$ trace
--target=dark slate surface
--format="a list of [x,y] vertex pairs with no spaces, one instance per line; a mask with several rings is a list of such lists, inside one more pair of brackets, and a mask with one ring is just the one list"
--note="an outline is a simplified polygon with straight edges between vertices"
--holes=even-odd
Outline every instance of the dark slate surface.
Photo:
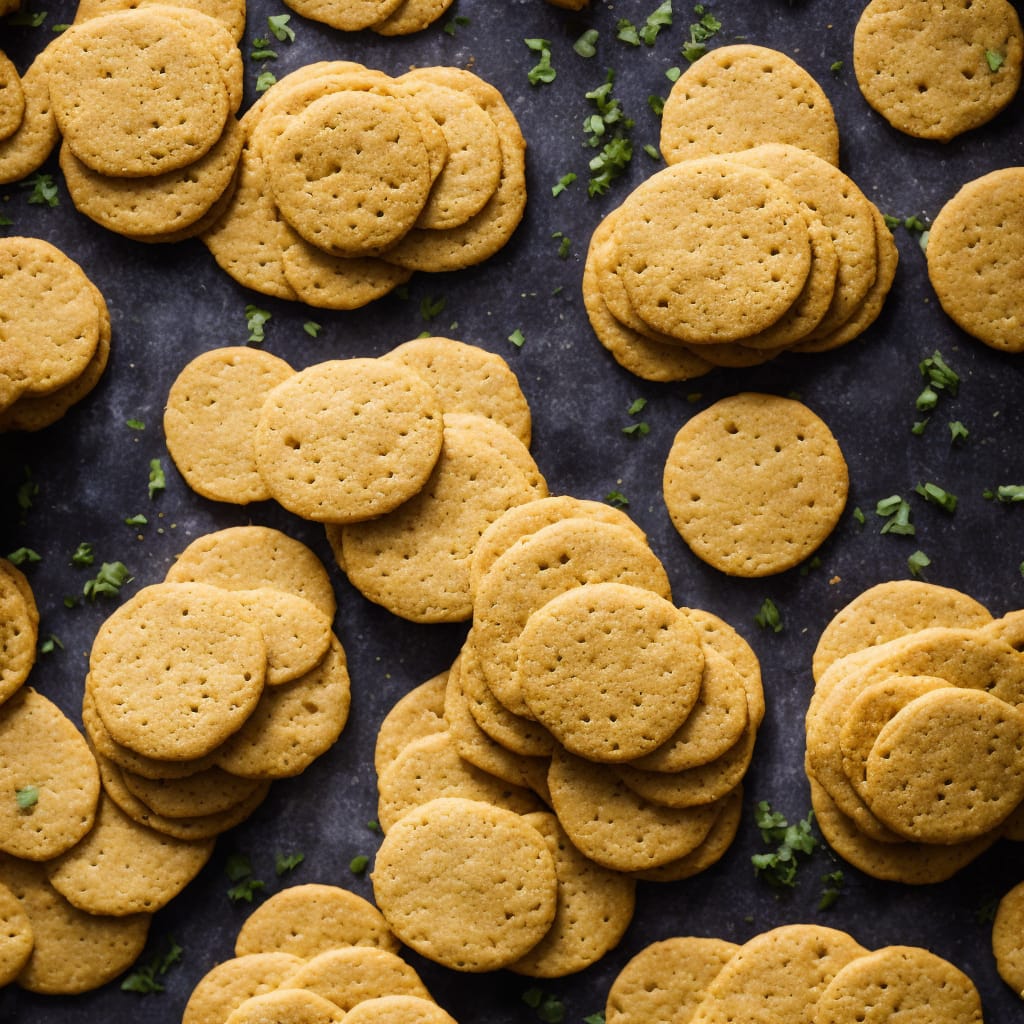
[[[30,682],[77,718],[88,648],[111,603],[65,609],[61,598],[80,591],[87,574],[68,565],[75,544],[88,539],[100,560],[124,560],[136,578],[124,594],[160,579],[177,551],[202,532],[248,522],[272,525],[304,540],[330,563],[324,532],[269,503],[245,508],[214,504],[191,493],[169,463],[159,422],[167,390],[181,366],[204,349],[246,341],[244,306],[252,301],[272,312],[264,347],[301,367],[328,358],[378,355],[426,329],[499,351],[517,372],[534,414],[535,456],[553,491],[598,499],[619,489],[669,570],[677,600],[721,614],[751,641],[762,663],[769,710],[748,778],[743,822],[735,845],[715,868],[689,882],[640,886],[636,917],[619,948],[584,973],[540,986],[564,1000],[568,1022],[602,1009],[612,978],[649,941],[687,933],[741,941],[781,923],[809,921],[847,929],[864,945],[925,944],[966,970],[981,990],[988,1022],[1021,1020],[1021,1003],[995,973],[985,909],[1022,876],[1020,849],[1004,841],[946,885],[917,888],[877,882],[846,866],[843,896],[830,911],[817,910],[822,874],[840,867],[821,851],[801,870],[796,890],[779,895],[754,876],[749,857],[764,848],[752,819],[755,801],[766,798],[793,821],[810,807],[803,771],[803,715],[811,688],[810,655],[828,617],[869,585],[908,575],[906,557],[919,547],[933,559],[927,579],[966,590],[998,613],[1024,605],[1024,510],[983,500],[985,487],[1024,482],[1023,358],[996,353],[963,334],[942,313],[928,284],[923,254],[907,230],[896,231],[902,264],[881,320],[858,342],[828,355],[784,358],[760,369],[718,372],[688,385],[653,385],[628,375],[598,346],[585,319],[580,293],[583,253],[597,221],[658,166],[639,147],[658,138],[647,96],[668,93],[665,69],[679,64],[693,5],[677,1],[675,23],[650,47],[633,48],[614,39],[617,18],[642,22],[656,2],[594,0],[591,12],[573,15],[536,0],[459,0],[456,8],[429,30],[400,40],[340,33],[293,15],[296,42],[275,44],[277,75],[317,59],[351,58],[396,74],[414,64],[467,65],[503,90],[528,139],[529,208],[511,243],[489,263],[463,273],[413,277],[406,301],[392,296],[361,311],[336,314],[260,297],[229,281],[198,242],[151,248],[108,234],[75,212],[61,183],[59,209],[32,206],[16,184],[0,189],[0,211],[14,222],[6,231],[46,237],[81,262],[110,303],[114,334],[111,364],[97,391],[56,426],[37,435],[0,436],[3,552],[26,544],[44,556],[29,572],[42,610],[42,634],[57,634],[65,649],[40,659]],[[278,782],[254,818],[221,839],[206,870],[153,921],[149,951],[172,934],[185,949],[162,994],[139,998],[115,984],[74,999],[32,997],[13,989],[0,993],[0,1020],[71,1024],[138,1018],[156,1024],[178,1020],[192,987],[213,964],[227,957],[249,907],[229,903],[224,865],[231,852],[246,852],[272,893],[276,852],[306,853],[293,882],[335,882],[370,897],[370,880],[349,874],[352,856],[373,853],[377,839],[363,824],[376,815],[372,747],[378,723],[396,698],[451,663],[466,627],[409,625],[366,601],[332,568],[340,609],[335,626],[348,652],[354,693],[351,719],[337,746],[300,778]],[[675,432],[690,415],[719,397],[747,389],[798,395],[830,424],[850,462],[851,503],[868,513],[862,528],[848,512],[820,553],[821,567],[757,581],[731,580],[697,562],[675,534],[661,500],[661,468]],[[1023,97],[989,125],[945,145],[903,138],[866,107],[852,75],[852,33],[860,5],[774,0],[720,0],[711,7],[724,24],[716,44],[745,40],[784,50],[816,76],[835,106],[842,138],[842,166],[885,213],[931,218],[964,181],[1001,166],[1024,163]],[[606,196],[587,200],[583,119],[591,110],[583,94],[601,83],[608,68],[616,69],[616,93],[636,123],[634,165]],[[519,997],[533,982],[513,975],[461,976],[410,956],[439,1001],[461,1021],[527,1022],[537,1018]],[[916,538],[880,536],[875,501],[934,480],[961,498],[953,518],[913,497]],[[943,400],[924,436],[912,436],[920,361],[938,348],[962,377],[960,394]],[[23,70],[72,10],[69,0],[54,0],[40,29],[0,27],[0,42]],[[253,2],[244,40],[248,105],[259,67],[247,54],[280,3]],[[534,60],[522,38],[549,38],[558,79],[532,88],[525,77]],[[636,441],[623,435],[629,404],[645,397],[650,434]],[[768,595],[782,611],[786,629],[778,635],[759,631],[753,618]],[[146,493],[148,463],[156,456],[168,467],[168,490],[151,503]],[[21,522],[13,496],[29,471],[40,491]],[[586,61],[571,46],[589,25],[601,31],[597,56]],[[968,444],[951,449],[945,423],[956,418],[969,426]],[[141,541],[122,519],[140,511],[151,517]],[[427,324],[419,311],[425,299],[445,299],[444,311]],[[549,190],[569,170],[581,179],[556,199]],[[570,259],[558,259],[556,230],[572,239]],[[456,13],[470,20],[451,35],[441,29]],[[316,341],[301,330],[310,317],[324,326]],[[518,327],[527,340],[518,351],[505,340]],[[145,421],[144,433],[127,429],[128,417]]]

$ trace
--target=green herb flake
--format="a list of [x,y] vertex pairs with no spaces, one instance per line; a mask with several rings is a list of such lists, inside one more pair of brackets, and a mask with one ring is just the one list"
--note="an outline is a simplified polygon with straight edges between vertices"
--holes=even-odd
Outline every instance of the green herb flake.
[[272,318],[272,314],[268,311],[251,304],[246,304],[244,311],[246,322],[246,327],[249,332],[248,342],[254,344],[262,344],[265,339],[265,327],[268,321]]
[[435,299],[432,295],[427,295],[420,301],[420,312],[421,318],[425,321],[429,321],[437,317],[446,308],[446,296],[440,296]]
[[860,508],[859,506],[855,506],[852,512],[854,520],[861,526],[865,525],[866,519],[864,512]]
[[1002,67],[1005,62],[1005,56],[1000,52],[992,50],[986,50],[985,56],[987,64],[991,72],[996,72]]
[[16,802],[19,810],[24,811],[29,811],[38,803],[39,793],[38,787],[34,785],[28,785],[16,790],[15,795]]
[[459,28],[468,26],[471,23],[469,17],[462,15],[456,15],[443,26],[443,31],[450,36],[454,37]]
[[551,194],[556,197],[566,190],[567,187],[577,180],[577,174],[570,172],[561,177],[557,183],[551,188]]
[[821,879],[823,886],[817,909],[822,911],[832,908],[842,894],[842,886],[844,882],[844,874],[842,870],[837,870],[832,872],[824,874]]
[[166,479],[160,458],[155,458],[150,460],[149,466],[148,487],[148,493],[151,501],[158,493],[162,493],[166,488]]
[[143,421],[136,419],[128,419],[124,423],[130,430],[141,431],[145,430],[145,424]]
[[883,214],[883,219],[887,227],[891,230],[893,230],[901,225],[903,219],[889,214]]
[[990,490],[985,492],[985,497],[989,499],[995,499],[1002,503],[1015,503],[1024,502],[1024,485],[999,485],[995,491]]
[[645,409],[648,403],[648,399],[640,397],[634,400],[630,405],[627,411],[628,415],[634,416]]
[[538,63],[528,71],[527,77],[530,85],[548,84],[556,78],[556,71],[551,64],[550,40],[538,38],[525,38],[524,42],[528,49],[538,54]]
[[630,504],[628,498],[621,492],[617,490],[613,490],[606,495],[605,502],[615,507],[620,508],[626,507]]
[[35,498],[39,495],[40,489],[38,484],[34,480],[30,469],[26,466],[24,470],[24,480],[17,488],[15,498],[20,514],[20,520],[24,523],[27,512],[33,507]]
[[257,77],[255,85],[255,89],[257,93],[262,93],[266,91],[277,82],[276,76],[270,70],[263,70]]
[[0,227],[6,227],[11,226],[15,223],[12,219],[0,213]]
[[295,38],[295,31],[290,27],[289,23],[291,18],[290,14],[285,13],[283,14],[268,16],[267,20],[270,31],[278,41],[285,42],[294,42]]
[[821,567],[821,560],[819,556],[814,556],[802,564],[798,573],[802,576],[807,576],[812,571]]
[[37,173],[31,177],[19,183],[19,187],[31,190],[28,200],[28,204],[43,205],[53,208],[59,206],[59,197],[58,188],[51,174]]
[[605,1013],[600,1011],[593,1014],[591,1014],[583,1018],[584,1024],[606,1024],[606,1020]]
[[379,834],[382,830],[380,825],[377,820],[371,820],[366,823],[367,829],[372,832]]
[[535,1010],[538,1019],[548,1024],[561,1024],[565,1019],[565,1010],[564,1005],[558,997],[544,992],[538,988],[532,988],[525,991],[522,995],[522,1000],[526,1005]]
[[599,37],[599,31],[592,28],[583,32],[573,45],[574,52],[584,58],[590,58],[596,55],[596,43]]
[[92,602],[99,596],[115,597],[119,595],[121,587],[133,579],[128,569],[121,561],[111,563],[102,563],[96,578],[86,581],[83,587],[83,595]]
[[671,82],[676,82],[682,74],[682,69],[674,65],[665,71],[665,77]]
[[640,30],[640,37],[647,46],[653,46],[662,28],[672,26],[672,0],[664,0],[655,10],[647,16],[644,26]]
[[951,444],[958,444],[967,440],[969,436],[969,431],[961,421],[958,420],[947,423],[950,433]]
[[568,258],[571,248],[571,240],[560,231],[552,232],[552,239],[559,240],[559,246],[557,254],[563,260]]
[[808,812],[807,816],[793,825],[789,824],[782,814],[772,811],[769,801],[760,801],[755,810],[755,822],[765,843],[776,844],[774,852],[754,855],[751,859],[756,875],[773,886],[790,888],[795,887],[800,855],[811,855],[818,845],[818,841],[811,831],[814,815],[813,810]]
[[927,417],[922,420],[915,421],[911,429],[911,433],[916,436],[922,436],[931,417]]
[[762,630],[770,629],[777,634],[783,631],[784,624],[779,610],[771,598],[765,598],[755,618],[756,623]]
[[281,877],[294,871],[305,859],[302,853],[287,854],[278,853],[275,862],[275,872],[277,877]]
[[253,48],[250,54],[250,59],[257,61],[262,61],[276,59],[278,56],[277,52],[269,48],[269,39],[262,37],[257,37],[253,39]]
[[953,396],[957,394],[960,379],[958,374],[948,366],[939,352],[935,351],[932,355],[919,363],[919,370],[927,384],[916,400],[916,408],[922,412],[929,411],[936,406],[941,391]]
[[956,511],[957,503],[957,497],[934,483],[926,482],[915,487],[915,492],[923,497],[929,502],[937,505],[950,514]]
[[49,654],[57,649],[64,650],[64,645],[54,633],[49,633],[42,641],[39,645],[39,654]]
[[81,568],[93,565],[94,561],[94,552],[91,544],[87,542],[80,542],[71,556],[71,565]]
[[640,47],[640,39],[637,27],[627,19],[619,19],[616,26],[616,38],[621,41],[636,47]]
[[158,979],[167,974],[170,968],[181,961],[184,949],[171,936],[164,943],[164,950],[155,954],[146,964],[136,967],[134,971],[125,977],[120,986],[121,990],[143,994],[150,994],[164,991],[164,986]]
[[907,560],[908,568],[912,576],[917,577],[921,577],[924,569],[931,565],[931,560],[923,551],[919,550],[909,556]]
[[369,862],[369,857],[366,855],[357,855],[350,860],[349,869],[353,875],[362,875],[367,869]]
[[48,16],[48,12],[44,11],[31,11],[26,9],[13,13],[6,18],[6,24],[11,26],[39,28],[45,21]]
[[314,321],[310,320],[303,323],[303,331],[312,338],[317,338],[322,330],[322,326]]
[[622,428],[622,433],[630,437],[635,438],[646,436],[650,431],[650,426],[645,422],[641,421]]
[[900,495],[896,494],[881,500],[876,505],[875,514],[887,519],[880,532],[884,534],[891,533],[898,535],[915,535],[915,526],[911,522],[911,507]]
[[653,160],[661,160],[661,154],[655,146],[651,144],[645,144],[643,147],[644,152]]
[[513,345],[518,348],[522,348],[526,339],[521,329],[517,328],[508,336],[507,340]]
[[65,31],[72,26],[70,23],[60,23],[52,26],[51,31],[55,33],[61,33]]
[[707,48],[706,43],[721,29],[722,24],[714,15],[707,11],[705,5],[697,4],[694,8],[694,13],[699,19],[689,27],[690,35],[689,41],[682,47],[681,53],[684,58],[692,63],[706,54]]
[[842,60],[838,60],[833,62],[830,66],[829,70],[834,76],[838,76],[841,72],[844,66],[844,62]]
[[19,567],[23,565],[34,564],[41,562],[41,556],[34,550],[27,547],[20,547],[7,555],[7,560],[13,565]]
[[233,902],[243,902],[252,903],[257,893],[265,889],[265,883],[252,877],[252,868],[250,860],[246,855],[235,853],[228,857],[225,867],[225,871],[229,880],[235,883],[227,891],[228,898]]
[[612,95],[615,76],[614,71],[609,69],[603,84],[585,94],[586,98],[595,105],[597,112],[584,119],[584,132],[588,137],[586,143],[594,148],[601,146],[601,152],[590,160],[589,168],[592,173],[588,181],[588,197],[605,194],[613,181],[623,173],[632,159],[632,144],[626,133],[634,127],[634,121],[626,116],[618,99]]

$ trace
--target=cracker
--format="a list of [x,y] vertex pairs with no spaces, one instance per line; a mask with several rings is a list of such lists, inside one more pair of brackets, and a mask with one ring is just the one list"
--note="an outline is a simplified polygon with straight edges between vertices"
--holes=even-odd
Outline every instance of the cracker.
[[849,483],[848,472],[840,447],[825,423],[803,404],[792,399],[747,392],[721,400],[690,419],[677,434],[666,462],[663,485],[666,504],[677,530],[694,553],[710,565],[733,576],[758,577],[782,572],[798,564],[824,542],[844,510]]
[[516,643],[531,613],[559,594],[591,582],[618,582],[645,588],[670,601],[672,591],[665,570],[650,548],[624,527],[594,520],[569,518],[552,524],[520,539],[499,557],[480,581],[474,604],[474,638],[490,689],[509,710],[529,717],[530,712],[516,684]]
[[249,998],[231,1012],[224,1024],[340,1024],[343,1014],[334,1004],[312,993],[297,989],[278,989],[273,991]]
[[916,697],[883,726],[867,759],[865,793],[870,807],[885,823],[906,838],[926,842],[953,843],[975,838],[999,826],[1024,798],[1024,714],[986,691],[944,687]]
[[0,574],[0,705],[18,691],[27,679],[36,659],[36,645],[38,638],[38,614],[30,587],[26,592],[23,574],[7,561],[3,560],[3,570]]
[[[244,0],[173,0],[173,5],[192,8],[220,21],[228,30],[235,41],[240,41],[244,32],[246,12]],[[154,3],[166,3],[168,0],[81,0],[76,9],[74,22],[78,23],[101,15],[131,8],[148,6]]]
[[183,1011],[182,1024],[223,1024],[232,1011],[247,999],[275,989],[305,962],[301,958],[285,953],[276,952],[254,954],[228,959],[218,964],[206,973],[195,986]]
[[992,950],[1000,977],[1024,999],[1024,928],[1024,881],[1012,888],[1000,899],[992,929]]
[[28,916],[21,906],[17,897],[7,886],[0,884],[0,933],[3,937],[3,941],[0,945],[0,986],[6,986],[15,980],[30,957],[34,943],[32,927]]
[[67,902],[48,882],[44,865],[16,859],[0,853],[0,873],[6,886],[14,893],[31,924],[34,940],[32,954],[16,980],[18,986],[31,992],[54,995],[72,995],[96,989],[117,977],[135,961],[145,947],[151,916],[144,913],[121,917],[99,916],[80,911]]
[[[944,0],[937,4],[921,0],[873,0],[862,11],[854,32],[853,47],[854,69],[858,85],[866,101],[895,128],[914,137],[945,141],[991,120],[1012,100],[1020,84],[1024,36],[1015,7],[1006,0],[973,0],[967,3]],[[991,51],[1004,59],[995,71],[986,56]]]
[[293,0],[288,4],[291,8],[305,17],[322,22],[342,31],[356,31],[367,28],[384,19],[401,4],[402,0]]
[[286,987],[302,988],[328,1000],[348,1013],[360,1003],[392,994],[429,1000],[431,995],[415,970],[394,952],[394,947],[378,948],[368,945],[342,945],[338,948],[326,949],[310,957],[286,982]]
[[[474,972],[496,969],[518,960],[546,934],[556,914],[557,880],[553,859],[541,834],[516,813],[473,800],[441,797],[408,812],[387,833],[377,853],[372,876],[375,899],[398,938],[421,955],[456,970]],[[437,863],[458,864],[459,870],[438,872]]]
[[768,142],[786,143],[808,150],[838,166],[839,134],[831,103],[817,82],[802,67],[785,54],[762,46],[744,43],[715,48],[689,66],[673,85],[662,114],[660,151],[669,165],[695,157],[739,151]]
[[1008,352],[1024,351],[1021,328],[1024,321],[1019,285],[1024,258],[1021,241],[1024,224],[1024,201],[1020,198],[1024,180],[1024,167],[1005,167],[968,182],[943,205],[930,230],[926,255],[929,278],[945,312],[963,329],[992,348]]
[[25,97],[20,78],[14,63],[0,50],[0,141],[10,138],[21,126],[25,113]]
[[424,737],[407,744],[378,778],[379,801],[377,818],[386,834],[408,813],[437,798],[462,798],[506,808],[515,813],[527,813],[538,809],[536,796],[521,785],[510,783],[465,761],[458,753],[453,738],[446,732]]
[[[239,504],[269,499],[271,495],[257,468],[253,437],[263,402],[273,388],[292,376],[294,372],[287,362],[267,352],[244,346],[232,346],[207,351],[194,358],[180,371],[169,391],[163,418],[163,425],[169,454],[191,488],[204,497]],[[209,443],[215,435],[217,444]]]
[[103,724],[117,742],[148,756],[170,760],[188,760],[209,753],[240,728],[255,709],[263,689],[266,665],[266,649],[260,629],[239,600],[226,590],[200,583],[161,583],[144,588],[112,614],[99,629],[90,654],[91,695]]
[[562,977],[585,969],[617,946],[632,919],[635,906],[635,883],[632,879],[594,864],[575,848],[553,814],[542,812],[526,815],[524,819],[542,834],[553,857],[558,884],[558,895],[554,921],[542,940],[523,957],[509,966],[511,972],[538,978]]
[[347,721],[351,702],[350,684],[345,653],[339,640],[332,633],[328,652],[317,666],[298,679],[266,688],[250,717],[215,753],[215,762],[224,770],[247,778],[268,779],[292,777],[302,772],[337,741]]
[[532,614],[517,642],[516,684],[531,712],[571,752],[588,759],[609,763],[633,760],[657,749],[687,720],[700,692],[704,658],[697,635],[686,615],[653,592],[616,583],[597,583],[559,594]]
[[391,15],[371,26],[371,30],[380,35],[389,36],[407,35],[422,30],[438,19],[451,5],[454,0],[402,0],[399,6]]
[[275,894],[249,915],[238,934],[235,945],[235,955],[240,957],[256,953],[287,953],[307,961],[328,950],[341,946],[369,947],[395,953],[397,944],[384,919],[372,904],[356,894],[340,887],[312,883],[288,887]]
[[380,725],[375,743],[374,760],[375,771],[379,776],[396,757],[405,746],[417,739],[445,731],[444,706],[447,675],[445,671],[422,683],[406,694],[391,707]]
[[127,789],[158,816],[172,818],[192,818],[220,814],[230,811],[253,796],[262,786],[259,781],[233,776],[215,766],[178,780],[152,780],[122,769],[121,777]]
[[813,657],[813,673],[816,681],[832,663],[848,654],[933,626],[980,627],[992,621],[991,613],[972,597],[955,589],[917,580],[894,580],[878,584],[865,590],[836,613],[820,635]]
[[301,302],[320,308],[337,309],[355,309],[387,294],[410,278],[412,272],[373,257],[341,257],[325,252],[295,234],[281,255],[281,267],[286,282]]
[[524,445],[529,446],[531,438],[531,412],[516,376],[503,357],[482,348],[444,337],[431,336],[414,339],[398,346],[384,356],[384,360],[394,360],[414,370],[436,390],[444,412],[474,414],[493,420],[510,430]]
[[647,1024],[651,1020],[687,1019],[687,1012],[692,1012],[700,1002],[707,987],[724,965],[739,948],[737,944],[719,938],[688,936],[671,938],[649,944],[631,958],[615,977],[607,996],[605,1018],[607,1024]]
[[91,914],[121,917],[142,912],[152,913],[164,906],[196,876],[212,855],[215,840],[178,840],[133,822],[109,797],[99,801],[94,827],[75,847],[46,865],[47,875],[51,885],[74,906]]
[[388,1024],[456,1024],[455,1019],[433,1001],[414,996],[396,995],[387,995],[368,1000],[356,1006],[346,1015],[346,1019],[351,1018],[351,1024],[379,1024],[384,1021]]
[[758,169],[740,166],[715,156],[671,166],[653,175],[632,193],[623,206],[615,232],[621,274],[633,308],[649,325],[684,342],[695,344],[736,341],[773,325],[798,298],[809,273],[811,255],[807,224],[794,193],[777,179]]
[[[340,546],[346,574],[364,596],[402,617],[414,622],[455,622],[471,616],[470,565],[473,549],[488,526],[510,507],[547,495],[547,486],[527,448],[509,431],[494,421],[468,414],[448,413],[444,415],[444,442],[435,469],[418,495],[390,514],[376,520],[345,525],[340,529]],[[338,548],[338,531],[327,528],[333,547]]]
[[585,856],[610,869],[622,871],[638,871],[658,867],[683,856],[698,847],[708,834],[714,822],[718,808],[708,805],[680,809],[654,805],[639,797],[623,784],[613,768],[584,760],[556,749],[552,759],[548,780],[554,809],[562,826],[574,844]]
[[19,180],[34,172],[46,161],[60,136],[48,89],[44,55],[40,54],[32,63],[21,80],[24,97],[24,114],[16,131],[0,142],[0,183],[7,183]]
[[867,1024],[899,1024],[943,1018],[969,1024],[982,1024],[982,1008],[980,996],[973,982],[951,963],[926,949],[919,947],[889,945],[859,957],[840,970],[819,997],[814,1017],[816,1024],[842,1024],[854,1018]]
[[197,581],[230,590],[246,590],[266,586],[284,590],[306,598],[333,619],[337,609],[336,600],[327,571],[315,553],[303,543],[273,528],[262,526],[238,526],[203,535],[190,543],[168,570],[166,578],[169,582]]
[[[46,65],[53,110],[64,139],[81,161],[102,174],[129,177],[156,175],[180,168],[202,157],[219,139],[230,111],[228,90],[219,62],[204,39],[157,10],[144,8],[108,14],[70,27],[48,47]],[[142,118],[130,112],[145,110]]]
[[[5,796],[0,805],[0,851],[28,860],[43,861],[56,856],[78,843],[92,828],[99,794],[99,776],[95,760],[81,734],[58,707],[31,687],[21,689],[0,707],[0,790]],[[28,805],[19,807],[18,794],[24,792]]]

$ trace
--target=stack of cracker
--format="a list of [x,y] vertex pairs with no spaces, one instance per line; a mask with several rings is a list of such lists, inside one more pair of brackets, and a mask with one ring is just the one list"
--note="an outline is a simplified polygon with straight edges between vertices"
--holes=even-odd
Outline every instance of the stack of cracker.
[[954,1020],[961,1024],[982,1024],[981,998],[972,980],[947,960],[921,947],[893,945],[867,950],[845,931],[816,925],[788,924],[757,935],[740,945],[713,937],[680,937],[652,943],[635,956],[615,978],[608,995],[605,1013],[606,1024],[643,1024],[657,1020],[676,1020],[704,1024],[761,1020],[802,1022],[806,1024],[843,1024],[854,1021],[876,1024],[906,1020]]
[[0,381],[0,432],[15,430],[36,431],[54,423],[96,386],[105,369],[110,351],[111,325],[105,299],[80,266],[52,244],[36,238],[11,237],[0,240]]
[[[632,917],[634,880],[671,880],[690,876],[716,863],[733,840],[741,812],[741,785],[764,709],[759,667],[753,652],[727,624],[705,612],[673,606],[666,573],[638,528],[623,513],[600,504],[559,495],[510,509],[485,532],[472,558],[474,625],[450,672],[418,687],[391,710],[381,727],[376,752],[380,823],[387,833],[373,873],[377,901],[396,934],[420,953],[460,970],[509,969],[550,978],[582,969],[615,946]],[[549,868],[533,837],[517,846],[550,914],[498,922],[503,952],[472,954],[426,925],[430,914],[417,907],[431,887],[432,862],[413,869],[417,836],[437,829],[481,870],[451,879],[449,901],[460,906],[460,929],[495,934],[484,922],[489,853],[479,837],[504,831],[517,816],[542,832],[555,859]],[[452,931],[454,911],[443,920]]]
[[959,591],[915,581],[900,581],[873,586],[839,612],[823,633],[814,656],[815,690],[806,715],[806,764],[817,821],[826,840],[846,860],[873,877],[917,885],[945,880],[1002,838],[1020,839],[1024,785],[1024,617],[1017,611],[995,620],[981,604]]
[[426,28],[436,20],[451,6],[452,0],[361,0],[338,3],[327,0],[289,0],[288,6],[305,17],[321,22],[342,31],[357,31],[369,29],[382,36],[395,36],[411,34]]
[[306,1020],[329,1023],[343,1019],[368,1022],[384,1020],[415,1021],[424,1024],[454,1024],[453,1018],[437,1005],[414,969],[397,955],[399,945],[379,911],[367,901],[345,889],[323,884],[306,884],[285,889],[271,897],[246,920],[236,940],[234,957],[217,965],[199,981],[185,1008],[181,1024],[205,1024],[210,1021],[253,1024],[271,1019]]
[[237,191],[220,218],[201,236],[220,266],[238,282],[261,293],[333,309],[354,309],[388,293],[415,272],[459,270],[490,257],[508,241],[525,209],[525,143],[514,115],[497,90],[466,70],[422,67],[395,78],[351,62],[339,61],[308,65],[279,80],[242,118],[246,138]]
[[46,160],[59,139],[59,132],[50,99],[43,57],[37,58],[22,77],[12,62],[0,50],[0,94],[3,98],[3,107],[0,113],[0,184],[17,181],[36,171]]
[[[141,589],[100,627],[91,653],[82,711],[88,742],[54,705],[30,687],[15,692],[0,706],[0,768],[9,800],[0,807],[0,879],[13,893],[35,939],[16,965],[3,963],[11,978],[32,991],[67,994],[97,987],[123,971],[143,950],[151,915],[181,891],[210,858],[217,835],[248,817],[264,799],[272,779],[297,775],[334,743],[348,718],[349,686],[343,649],[331,629],[336,602],[324,566],[305,545],[265,527],[241,527],[198,538],[169,570],[169,581]],[[4,688],[15,686],[14,664],[4,670]],[[9,631],[7,647],[15,654],[21,634]]]
[[592,235],[584,272],[584,301],[594,332],[620,365],[647,380],[688,380],[719,366],[757,366],[786,351],[824,352],[853,340],[877,319],[894,277],[899,254],[880,212],[838,167],[838,134],[831,106],[816,82],[786,55],[746,43],[714,50],[693,64],[675,83],[663,111],[661,149],[669,167],[651,177],[605,218]]
[[532,430],[529,408],[513,372],[499,355],[451,339],[432,337],[407,342],[381,358],[333,360],[295,372],[284,360],[246,347],[218,349],[199,356],[184,368],[170,390],[164,421],[168,450],[190,487],[210,498],[241,503],[272,498],[299,516],[324,524],[339,565],[362,594],[406,619],[422,622],[461,621],[471,616],[469,559],[483,531],[509,507],[546,495],[546,485],[528,449]]
[[234,115],[242,100],[242,60],[235,38],[222,21],[192,8],[153,3],[76,20],[43,54],[52,110],[63,139],[59,160],[75,208],[105,228],[144,242],[170,242],[196,235],[216,217],[231,194],[244,134]]

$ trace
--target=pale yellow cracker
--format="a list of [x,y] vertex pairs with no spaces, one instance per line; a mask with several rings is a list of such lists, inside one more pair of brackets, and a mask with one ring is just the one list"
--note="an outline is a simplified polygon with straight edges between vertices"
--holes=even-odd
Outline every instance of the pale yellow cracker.
[[17,131],[21,125],[25,114],[25,95],[17,69],[8,56],[0,49],[0,141],[7,139]]
[[345,257],[333,255],[320,249],[293,233],[293,237],[281,255],[281,268],[286,282],[297,298],[308,305],[330,309],[355,309],[387,294],[410,278],[413,273],[374,257]]
[[121,777],[127,789],[158,816],[173,818],[192,818],[226,813],[251,797],[262,787],[259,781],[233,776],[215,766],[178,780],[152,780],[122,769]]
[[375,770],[379,776],[407,744],[422,737],[445,731],[444,706],[447,675],[445,671],[419,685],[399,699],[389,710],[380,724],[375,744],[374,761]]
[[0,704],[7,700],[24,684],[35,662],[39,619],[31,589],[25,590],[23,574],[4,559],[3,570],[0,574]]
[[[175,6],[190,7],[222,22],[236,41],[240,41],[244,32],[246,13],[244,0],[172,0]],[[168,0],[81,0],[77,6],[74,21],[78,23],[100,15],[130,8],[144,7],[156,2],[166,3]]]
[[1000,977],[1024,999],[1024,881],[1015,886],[1000,899],[992,929],[992,950]]
[[[516,813],[474,800],[442,797],[409,811],[388,832],[377,853],[372,876],[375,899],[396,935],[419,954],[456,970],[475,972],[497,969],[518,960],[544,936],[555,917],[557,880],[553,858],[541,834]],[[434,866],[438,857],[460,869],[438,873]]]
[[45,58],[42,53],[32,63],[21,80],[25,104],[24,113],[17,130],[6,138],[0,141],[0,184],[17,181],[35,171],[44,163],[60,137],[58,126],[52,108],[44,65]]
[[305,17],[322,22],[342,31],[356,31],[367,28],[385,18],[401,4],[402,0],[291,0],[289,6]]
[[231,590],[245,590],[267,586],[295,593],[310,601],[333,619],[337,608],[335,596],[327,571],[315,553],[303,543],[277,530],[262,526],[238,526],[200,536],[190,543],[171,566],[166,577],[169,582],[196,581]]
[[433,1001],[414,996],[400,995],[387,995],[364,1001],[352,1009],[344,1018],[352,1024],[456,1024],[455,1019]]
[[92,827],[99,797],[99,776],[95,760],[84,739],[73,724],[56,705],[29,686],[22,689],[0,707],[0,792],[5,796],[0,802],[0,851],[29,860],[42,861],[55,857],[76,844]]
[[184,366],[170,388],[162,421],[169,453],[190,487],[204,497],[241,504],[268,499],[271,495],[257,469],[253,437],[263,402],[273,388],[293,375],[294,371],[284,360],[261,350],[243,346],[217,348],[203,353]]
[[340,1024],[344,1015],[334,1004],[312,993],[299,989],[278,989],[273,991],[248,998],[230,1013],[225,1024]]
[[225,960],[208,971],[195,986],[184,1009],[181,1024],[223,1024],[231,1012],[247,999],[275,989],[305,962],[301,958],[285,953],[275,952],[252,954]]
[[407,35],[424,29],[438,19],[451,5],[454,0],[402,0],[398,8],[389,16],[371,26],[372,31],[384,36]]
[[[6,986],[15,980],[29,958],[33,949],[34,939],[30,920],[15,894],[6,886],[0,884],[0,956],[0,987]],[[2,862],[0,862],[0,876],[2,876]]]
[[384,919],[372,904],[356,894],[340,887],[320,884],[306,884],[283,889],[258,907],[245,921],[236,939],[235,956],[257,953],[287,953],[307,961],[321,953],[339,946],[372,947],[394,953],[397,949],[397,944]]

